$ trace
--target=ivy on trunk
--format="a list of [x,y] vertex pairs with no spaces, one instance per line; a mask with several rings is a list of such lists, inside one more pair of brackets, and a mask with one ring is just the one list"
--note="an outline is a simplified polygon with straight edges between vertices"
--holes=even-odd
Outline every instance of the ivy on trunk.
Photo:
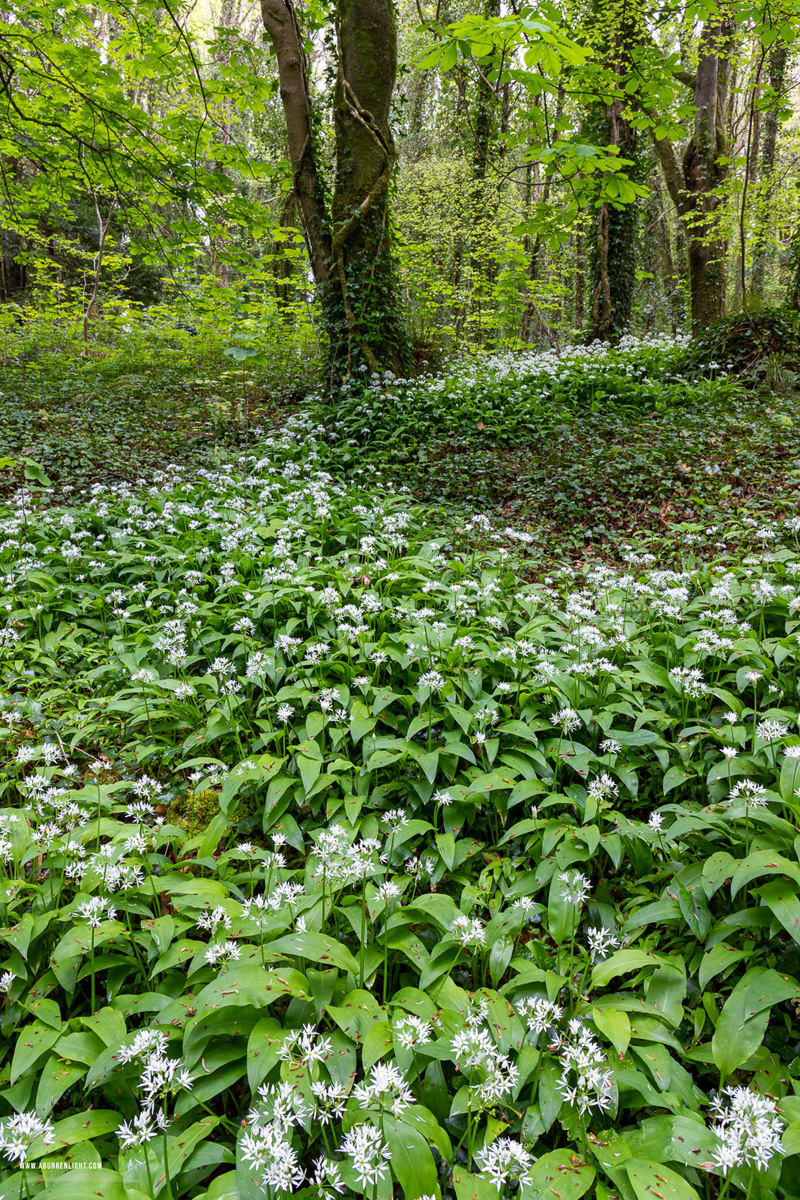
[[334,100],[335,174],[332,196],[326,186],[321,168],[303,32],[292,0],[261,0],[262,19],[276,54],[295,195],[302,222],[329,345],[329,366],[331,383],[360,371],[404,373],[411,357],[393,260],[388,190],[397,158],[389,121],[391,100],[396,78],[396,30],[392,0],[338,0],[335,16],[337,75]]
[[725,238],[717,215],[722,201],[720,189],[729,172],[728,142],[725,131],[725,121],[730,89],[731,61],[735,24],[733,17],[722,15],[707,21],[702,33],[696,72],[673,72],[693,93],[695,114],[693,131],[679,164],[673,142],[666,136],[657,136],[656,131],[663,123],[657,113],[649,112],[654,121],[653,140],[669,193],[686,233],[691,304],[691,328],[696,334],[726,314]]

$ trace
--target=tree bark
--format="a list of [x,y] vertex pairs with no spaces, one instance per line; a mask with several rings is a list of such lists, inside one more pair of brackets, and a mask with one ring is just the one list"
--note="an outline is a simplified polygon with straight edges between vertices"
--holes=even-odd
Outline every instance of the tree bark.
[[[717,214],[720,203],[719,189],[730,169],[723,160],[727,150],[725,118],[730,85],[730,57],[735,26],[731,17],[723,17],[714,23],[708,22],[703,29],[697,70],[691,81],[694,87],[695,119],[693,132],[679,165],[673,143],[666,137],[653,140],[668,191],[683,226],[686,236],[691,305],[692,332],[697,333],[726,313],[725,239],[719,229]],[[651,111],[650,115],[658,125],[662,120]]]
[[301,28],[292,0],[261,0],[262,18],[276,53],[295,195],[301,217],[329,344],[329,372],[332,383],[362,370],[403,372],[411,358],[393,262],[389,222],[388,190],[397,156],[389,124],[390,105],[396,76],[396,32],[392,0],[338,0],[335,17],[338,63],[334,108],[336,166],[333,195],[329,206],[315,143],[314,113]]
[[[477,336],[482,337],[480,318],[481,305],[484,298],[488,301],[494,277],[492,256],[486,253],[499,197],[497,188],[490,187],[487,180],[493,129],[496,125],[498,97],[482,73],[477,79],[471,126],[472,138],[472,167],[469,265],[472,311],[477,318]],[[500,0],[484,0],[483,15],[486,19],[497,18],[500,14]]]
[[295,194],[302,220],[314,279],[319,287],[329,278],[331,246],[328,215],[325,207],[324,190],[317,163],[312,134],[312,106],[306,67],[306,59],[302,35],[292,0],[261,0],[262,19],[276,54],[279,78],[279,90],[284,111],[289,155]]
[[[484,78],[479,76],[477,80],[477,91],[474,114],[473,127],[473,176],[476,181],[483,182],[486,177],[488,164],[492,125],[497,104],[497,98],[491,87]],[[497,18],[500,14],[500,0],[484,0],[483,15],[486,19]]]
[[669,224],[664,206],[664,198],[657,175],[654,181],[653,193],[657,208],[656,223],[656,234],[658,249],[660,277],[670,322],[671,331],[674,336],[682,327],[684,314],[677,273],[673,256]]
[[683,176],[686,199],[685,219],[687,227],[692,329],[695,334],[726,314],[725,238],[719,232],[716,216],[720,201],[718,189],[728,174],[728,164],[719,161],[726,154],[727,142],[724,127],[730,75],[729,47],[733,32],[733,21],[724,20],[704,28],[697,70],[695,90],[695,129],[683,156]]
[[585,250],[585,239],[583,230],[579,229],[575,236],[575,263],[574,286],[575,291],[574,314],[574,324],[576,333],[580,337],[583,331],[584,315],[585,269],[586,265]]
[[774,193],[774,173],[777,157],[777,146],[780,123],[779,112],[788,61],[788,46],[780,40],[772,45],[769,61],[769,81],[772,97],[763,119],[763,132],[760,167],[760,176],[764,186],[756,212],[754,248],[750,290],[752,299],[757,305],[763,304],[766,269],[768,254],[768,236],[770,217],[770,208]]
[[[587,340],[615,341],[626,332],[630,324],[635,283],[638,210],[634,203],[620,210],[604,202],[599,208],[595,228],[595,244],[592,248],[593,280],[591,324]],[[621,157],[636,162],[637,148],[637,132],[623,115],[623,102],[616,100],[604,108],[609,144],[617,146]]]
[[339,0],[337,16],[339,63],[334,102],[336,142],[336,178],[332,204],[332,260],[335,277],[328,289],[328,305],[336,351],[333,362],[335,373],[348,375],[364,364],[374,373],[381,367],[402,375],[409,358],[406,332],[400,306],[390,242],[388,192],[397,156],[389,122],[391,101],[396,75],[397,53],[396,28],[392,0]]

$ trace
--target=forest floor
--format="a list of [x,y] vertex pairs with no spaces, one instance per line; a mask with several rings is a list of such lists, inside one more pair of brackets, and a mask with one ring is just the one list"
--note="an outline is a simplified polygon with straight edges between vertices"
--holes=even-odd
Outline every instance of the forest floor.
[[[530,533],[526,555],[537,562],[611,560],[630,542],[676,547],[719,520],[794,512],[800,495],[800,389],[791,371],[770,381],[747,379],[745,386],[696,388],[689,384],[679,405],[619,402],[611,384],[600,401],[539,409],[505,428],[503,396],[489,427],[477,413],[444,429],[440,420],[418,421],[414,407],[395,421],[390,438],[364,421],[356,432],[357,452],[341,433],[337,409],[312,403],[310,410],[332,428],[326,439],[330,470],[345,479],[369,463],[397,486],[407,486],[418,501],[435,506],[455,538],[478,511]],[[262,385],[257,375],[200,361],[190,371],[185,364],[110,371],[101,364],[83,364],[79,372],[60,373],[28,363],[5,367],[0,398],[0,439],[11,459],[29,458],[39,464],[55,487],[54,496],[77,494],[97,483],[144,480],[170,463],[208,465],[231,461],[302,409],[302,401]],[[0,483],[0,495],[12,492],[19,482],[20,470],[11,468]],[[359,406],[347,397],[342,406],[349,414]]]
[[800,619],[800,404],[788,381],[679,376],[679,347],[634,348],[454,364],[445,376],[289,402],[255,376],[203,366],[12,365],[3,376],[0,413],[7,492],[0,510],[0,1152],[0,1197],[66,1200],[99,1193],[122,1200],[256,1200],[307,1184],[301,1198],[544,1200],[553,1197],[792,1200],[800,1194],[800,866]]

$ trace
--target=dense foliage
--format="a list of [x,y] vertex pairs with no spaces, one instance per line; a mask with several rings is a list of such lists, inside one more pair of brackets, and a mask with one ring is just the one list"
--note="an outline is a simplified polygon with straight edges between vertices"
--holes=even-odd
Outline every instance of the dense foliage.
[[800,1197],[800,682],[799,349],[800,269],[793,108],[800,12],[794,0],[568,3],[396,0],[137,0],[0,3],[0,1200],[288,1200],[726,1200]]
[[[77,305],[88,341],[102,309],[115,299],[150,304],[211,281],[223,291],[237,281],[273,296],[288,319],[316,318],[328,345],[349,328],[349,364],[364,338],[378,342],[390,323],[401,342],[406,325],[420,350],[567,343],[574,338],[617,340],[622,333],[697,331],[728,311],[756,314],[767,304],[800,303],[800,244],[794,171],[798,138],[790,100],[797,81],[797,10],[793,1],[685,0],[668,12],[647,0],[593,4],[420,3],[360,0],[345,11],[325,0],[162,4],[141,0],[134,11],[114,0],[93,4],[2,1],[0,7],[0,301]],[[363,279],[355,244],[374,218],[382,230],[367,255]],[[407,365],[407,357],[376,346],[381,366]],[[363,112],[379,120],[380,137],[363,137]],[[333,302],[340,252],[348,289]]]
[[[256,448],[218,466],[165,465],[148,484],[99,482],[56,497],[34,479],[11,495],[3,516],[2,773],[3,1014],[3,1194],[224,1197],[349,1195],[423,1197],[687,1197],[797,1195],[800,1120],[794,1010],[800,999],[796,833],[800,764],[797,705],[798,523],[731,514],[671,545],[669,567],[639,544],[615,567],[600,562],[530,581],[531,533],[491,510],[455,528],[383,480],[368,453],[343,476],[351,453],[316,403],[272,434],[255,424]],[[604,364],[592,353],[566,362],[492,363],[423,385],[381,381],[382,395],[408,395],[412,420],[441,393],[464,396],[461,419],[472,421],[487,398],[513,422],[539,392],[544,410],[560,386],[566,408],[587,412]],[[623,421],[651,386],[622,351],[605,364],[621,387]],[[682,347],[643,351],[668,376]]]

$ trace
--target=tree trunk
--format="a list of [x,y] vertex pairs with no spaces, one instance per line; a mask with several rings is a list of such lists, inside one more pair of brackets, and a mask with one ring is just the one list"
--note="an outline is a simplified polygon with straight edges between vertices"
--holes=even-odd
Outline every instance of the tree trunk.
[[279,310],[283,313],[290,315],[295,295],[294,275],[295,263],[286,250],[286,241],[292,231],[296,230],[296,206],[294,197],[291,193],[282,207],[278,227],[281,233],[273,240],[272,255],[272,274],[274,282],[274,290]]
[[704,28],[698,64],[695,91],[695,130],[683,156],[683,176],[687,202],[686,214],[692,327],[695,334],[726,314],[725,239],[720,233],[716,214],[720,204],[718,189],[728,174],[728,164],[719,161],[727,152],[727,142],[724,127],[731,63],[726,52],[733,33],[733,21],[727,20]]
[[659,259],[659,271],[670,323],[671,332],[674,336],[682,327],[684,314],[678,278],[673,257],[669,223],[664,206],[664,197],[657,175],[652,189],[658,211],[656,218],[656,231]]
[[[479,76],[477,82],[477,91],[473,123],[473,178],[477,181],[483,182],[486,178],[493,120],[497,102],[497,98],[492,88],[483,77]],[[483,15],[485,19],[498,18],[500,14],[500,0],[484,0]]]
[[[730,57],[735,25],[731,18],[725,17],[715,23],[708,22],[703,29],[697,71],[693,81],[695,113],[694,132],[684,151],[682,163],[678,164],[673,145],[667,137],[653,140],[669,193],[683,225],[686,236],[691,305],[692,332],[696,334],[726,313],[725,239],[719,228],[718,211],[721,202],[719,190],[730,169],[725,161],[728,145],[724,126],[730,85]],[[651,112],[659,125],[661,120]]]
[[388,199],[389,185],[397,157],[389,125],[390,106],[396,75],[396,28],[391,0],[338,0],[335,20],[338,66],[334,103],[336,168],[333,197],[329,209],[316,147],[313,107],[302,34],[292,0],[261,0],[262,18],[276,53],[295,195],[301,217],[329,346],[329,371],[331,383],[364,370],[403,372],[410,362],[410,349],[401,310],[390,237]]
[[[489,189],[487,178],[493,129],[495,125],[498,97],[483,75],[478,75],[472,122],[472,170],[470,226],[470,249],[469,262],[471,297],[471,310],[478,318],[476,334],[483,339],[480,322],[480,311],[484,297],[488,302],[493,279],[492,257],[487,251],[492,229],[492,219],[499,197],[496,189]],[[497,18],[500,14],[500,0],[484,0],[483,11],[484,18]]]
[[584,315],[585,269],[586,265],[585,250],[585,239],[583,230],[579,228],[575,236],[575,263],[574,286],[575,290],[574,317],[575,332],[580,337],[583,331]]
[[336,179],[331,209],[333,277],[327,289],[337,355],[333,358],[334,374],[347,375],[364,364],[374,372],[380,367],[401,375],[409,361],[407,336],[401,311],[390,240],[388,191],[397,156],[389,124],[391,99],[395,82],[397,53],[396,30],[392,0],[339,0],[337,19],[339,62],[335,95]]
[[760,174],[764,187],[758,202],[756,213],[754,248],[750,290],[753,301],[758,305],[763,304],[767,257],[769,224],[771,215],[770,208],[774,193],[774,173],[777,155],[777,145],[780,122],[779,114],[788,60],[788,46],[780,40],[772,45],[769,61],[769,83],[772,94],[771,101],[763,119],[763,132]]
[[790,309],[800,310],[800,226],[797,226],[793,235],[790,253],[790,264],[791,274],[786,297],[786,304]]
[[[617,209],[605,202],[598,209],[592,258],[593,273],[591,325],[586,340],[616,341],[626,332],[630,324],[636,267],[636,238],[638,222],[638,209],[636,204],[626,205],[624,209]],[[622,102],[617,100],[605,107],[608,143],[618,147],[620,156],[636,164],[637,148],[637,132],[622,114]]]

